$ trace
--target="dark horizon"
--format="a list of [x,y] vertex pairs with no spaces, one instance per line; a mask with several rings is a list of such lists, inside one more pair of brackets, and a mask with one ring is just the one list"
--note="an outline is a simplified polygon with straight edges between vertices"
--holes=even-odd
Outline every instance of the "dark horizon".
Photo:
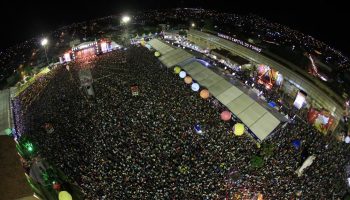
[[345,12],[346,6],[341,3],[328,4],[325,0],[314,3],[297,1],[289,2],[240,2],[230,5],[223,1],[199,0],[171,2],[167,2],[158,0],[140,1],[136,0],[122,1],[104,1],[104,3],[92,4],[81,1],[67,2],[69,1],[61,1],[55,5],[51,5],[41,2],[17,2],[18,0],[5,3],[8,5],[0,5],[3,9],[0,15],[2,19],[11,18],[4,23],[3,39],[0,48],[2,50],[31,38],[57,29],[57,28],[77,22],[90,20],[123,12],[148,9],[163,9],[181,7],[186,7],[212,9],[220,11],[245,15],[252,13],[265,18],[272,22],[278,23],[312,36],[336,49],[338,49],[346,55],[350,56],[350,49],[347,45],[350,41],[346,31],[342,31],[341,22],[348,18],[349,14]]

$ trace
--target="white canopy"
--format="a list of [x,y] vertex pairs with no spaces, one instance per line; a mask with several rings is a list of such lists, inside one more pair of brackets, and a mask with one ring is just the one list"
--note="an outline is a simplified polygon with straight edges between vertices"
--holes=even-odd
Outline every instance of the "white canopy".
[[194,56],[182,49],[175,49],[168,52],[159,58],[159,59],[163,64],[169,68],[177,64],[189,59],[194,58]]
[[153,39],[147,43],[162,54],[159,60],[169,68],[180,64],[184,70],[196,81],[201,85],[199,86],[208,88],[209,92],[223,104],[248,127],[260,141],[264,140],[283,120],[283,116],[276,111],[270,108],[266,105],[262,105],[262,103],[255,100],[240,88],[234,85],[208,68],[204,67],[201,63],[193,60],[194,56],[182,49],[172,47],[157,39]]
[[163,42],[157,39],[153,39],[149,41],[146,43],[152,46],[152,48],[153,48],[160,52],[161,54],[162,55],[163,55],[172,50],[174,50],[174,48]]
[[270,113],[274,111],[268,109],[264,106],[254,100],[253,98],[246,94],[239,88],[232,84],[228,81],[214,72],[200,64],[200,63],[196,61],[185,65],[183,68],[187,73],[203,87],[207,87],[211,94],[215,97],[224,105],[236,116],[257,136],[260,141],[264,140],[275,128],[279,125],[282,118],[279,118],[276,113]]
[[178,48],[174,48],[163,42],[158,39],[153,39],[148,42],[148,43],[153,48],[161,53],[161,57],[159,59],[163,64],[169,68],[174,66],[178,64],[186,61],[194,57],[193,55],[182,49]]

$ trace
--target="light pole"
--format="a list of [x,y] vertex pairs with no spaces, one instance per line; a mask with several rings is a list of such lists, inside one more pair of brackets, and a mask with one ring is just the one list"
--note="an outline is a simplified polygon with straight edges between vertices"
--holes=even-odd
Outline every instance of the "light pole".
[[122,23],[125,24],[126,24],[130,21],[130,17],[128,16],[123,16],[122,19]]
[[126,42],[126,41],[128,38],[128,31],[127,27],[128,29],[127,25],[130,21],[132,19],[128,16],[126,15],[122,17],[121,22],[124,26],[123,41],[123,43],[125,43],[124,45],[128,44]]
[[41,41],[41,45],[44,47],[45,53],[47,64],[48,65],[49,65],[49,61],[48,60],[46,47],[48,43],[48,39],[47,38],[43,38]]

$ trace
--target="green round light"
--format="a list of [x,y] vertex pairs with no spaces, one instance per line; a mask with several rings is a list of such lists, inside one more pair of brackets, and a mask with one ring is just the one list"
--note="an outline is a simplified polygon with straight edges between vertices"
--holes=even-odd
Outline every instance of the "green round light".
[[32,152],[33,151],[33,147],[31,146],[29,146],[28,149],[28,151]]
[[5,130],[5,134],[9,136],[10,134],[11,136],[12,130],[9,128],[8,128]]

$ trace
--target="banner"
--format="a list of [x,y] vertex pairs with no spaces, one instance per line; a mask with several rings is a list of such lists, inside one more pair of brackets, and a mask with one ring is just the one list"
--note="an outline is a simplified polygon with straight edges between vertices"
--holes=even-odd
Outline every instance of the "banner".
[[135,86],[131,86],[131,90],[132,96],[138,96],[139,94],[139,90],[137,85],[133,85]]
[[306,105],[306,94],[302,93],[304,92],[299,91],[295,100],[293,104],[297,109],[301,109],[304,105],[305,103]]
[[313,155],[311,156],[309,156],[304,162],[301,167],[296,170],[296,172],[298,175],[298,177],[302,176],[304,170],[311,165],[316,157]]

